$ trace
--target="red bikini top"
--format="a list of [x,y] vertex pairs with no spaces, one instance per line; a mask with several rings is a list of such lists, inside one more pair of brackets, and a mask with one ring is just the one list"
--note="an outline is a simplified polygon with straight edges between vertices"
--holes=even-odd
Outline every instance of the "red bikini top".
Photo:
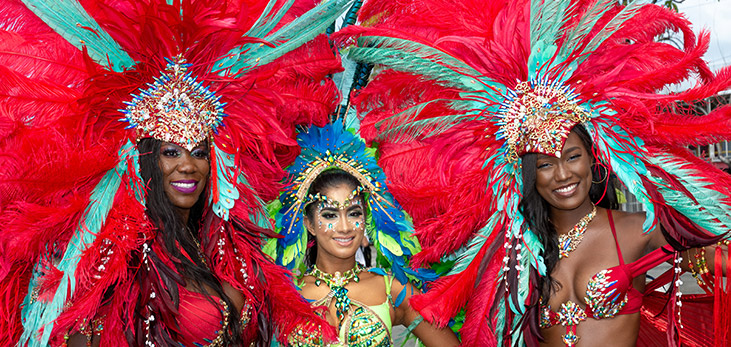
[[562,304],[558,312],[551,311],[550,306],[542,305],[540,324],[541,328],[547,328],[559,323],[565,326],[576,325],[589,317],[596,319],[611,318],[618,314],[630,314],[638,312],[642,305],[642,293],[633,287],[633,279],[654,267],[673,258],[672,248],[668,245],[658,249],[629,264],[625,264],[622,255],[617,238],[611,210],[607,210],[610,227],[614,238],[619,260],[619,265],[599,272],[592,277],[588,283],[584,301],[587,307],[581,308],[578,304],[571,301]]
[[[229,328],[228,307],[224,301],[219,299],[218,304],[214,304],[207,298],[203,294],[186,290],[184,287],[179,287],[179,324],[182,346],[223,346],[223,332]],[[242,309],[241,316],[241,327],[245,329],[250,317],[250,306],[247,301]],[[210,297],[214,300],[218,299],[215,297]]]

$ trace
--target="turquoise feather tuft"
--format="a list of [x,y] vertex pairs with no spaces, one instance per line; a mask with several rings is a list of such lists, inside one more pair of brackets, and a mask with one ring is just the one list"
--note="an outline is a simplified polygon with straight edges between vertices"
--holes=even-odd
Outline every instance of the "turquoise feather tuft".
[[[34,281],[31,281],[31,287],[25,300],[29,304],[22,310],[24,331],[18,344],[24,346],[47,346],[53,327],[54,322],[59,316],[68,299],[74,295],[76,282],[75,271],[85,249],[94,242],[111,208],[122,181],[122,177],[127,174],[127,168],[137,159],[133,155],[135,145],[128,141],[119,151],[119,162],[116,167],[108,171],[94,189],[90,197],[90,202],[76,230],[56,268],[63,273],[63,277],[50,302],[40,301],[34,301],[31,297],[35,291]],[[40,273],[40,263],[35,268],[34,280],[38,280],[36,274]],[[39,331],[43,328],[43,332],[39,337]]]
[[[215,65],[222,73],[226,72],[237,75],[241,75],[254,68],[271,62],[309,41],[318,35],[324,33],[329,26],[341,15],[349,9],[354,0],[326,0],[298,18],[266,37],[254,36],[266,33],[267,23],[278,23],[269,19],[261,19],[265,22],[249,33],[255,37],[259,37],[269,43],[249,43],[230,51],[225,58],[218,61]],[[273,20],[278,18],[285,12],[281,11],[274,15]],[[287,4],[291,5],[291,0]]]
[[99,25],[76,0],[57,0],[53,1],[41,0],[22,0],[24,4],[49,26],[70,43],[80,49],[86,46],[89,56],[97,63],[107,67],[114,71],[119,72],[134,65],[134,61],[108,33],[102,29]]

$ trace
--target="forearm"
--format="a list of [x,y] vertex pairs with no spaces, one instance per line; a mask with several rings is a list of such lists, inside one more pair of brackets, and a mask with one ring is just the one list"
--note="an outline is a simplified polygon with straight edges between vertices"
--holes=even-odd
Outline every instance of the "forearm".
[[450,328],[446,327],[444,328],[440,328],[426,321],[422,321],[419,325],[414,328],[413,332],[427,347],[436,346],[458,346],[460,343],[455,334]]

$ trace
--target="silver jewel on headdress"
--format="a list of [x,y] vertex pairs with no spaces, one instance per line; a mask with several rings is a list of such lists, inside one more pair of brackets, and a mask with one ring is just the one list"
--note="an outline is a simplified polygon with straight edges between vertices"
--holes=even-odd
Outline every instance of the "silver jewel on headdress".
[[500,129],[497,133],[497,139],[505,139],[507,148],[506,153],[507,162],[513,162],[525,153],[534,152],[559,157],[564,142],[572,128],[577,124],[589,120],[591,113],[579,105],[580,100],[572,88],[565,86],[558,80],[550,80],[546,78],[539,78],[526,82],[519,82],[513,90],[508,90],[497,114]]
[[190,64],[186,64],[184,59],[180,55],[172,59],[168,59],[168,64],[160,77],[155,78],[155,82],[149,85],[148,90],[141,90],[139,95],[133,95],[133,100],[125,103],[127,107],[122,111],[125,115],[124,121],[131,123],[127,128],[137,128],[137,140],[146,137],[151,137],[161,141],[175,143],[190,150],[202,141],[220,125],[225,114],[223,109],[224,103],[219,102],[220,97],[212,92],[187,71]]

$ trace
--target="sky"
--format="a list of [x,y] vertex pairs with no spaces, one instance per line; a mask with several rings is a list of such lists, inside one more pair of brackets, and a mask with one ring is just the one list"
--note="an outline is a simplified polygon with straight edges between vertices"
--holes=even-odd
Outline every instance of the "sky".
[[711,40],[708,52],[705,57],[712,69],[716,70],[724,66],[731,65],[731,0],[686,0],[678,6],[680,12],[685,14],[691,22],[696,33],[703,28],[711,30]]
[[[731,0],[686,0],[678,5],[680,12],[685,14],[687,18],[691,21],[693,30],[697,34],[703,29],[710,30],[711,35],[711,39],[707,53],[704,57],[711,69],[716,71],[725,66],[731,65]],[[686,80],[686,82],[670,87],[668,91],[682,91],[692,86],[692,82]]]

